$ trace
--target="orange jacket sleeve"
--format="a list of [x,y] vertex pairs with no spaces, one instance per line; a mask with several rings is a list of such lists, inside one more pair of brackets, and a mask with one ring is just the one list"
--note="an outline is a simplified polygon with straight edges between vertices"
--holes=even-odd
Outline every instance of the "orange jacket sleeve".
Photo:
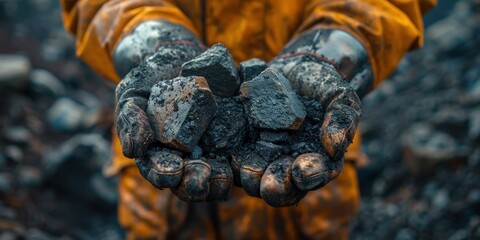
[[162,19],[181,25],[198,35],[189,19],[173,4],[169,1],[165,0],[61,0],[62,6],[62,15],[65,28],[76,36],[76,54],[93,69],[105,77],[115,82],[120,80],[114,69],[112,57],[115,47],[123,35],[127,34],[139,24],[147,20]]
[[405,53],[409,50],[422,46],[423,42],[423,27],[422,14],[436,4],[436,0],[390,0],[386,1],[372,0],[337,0],[333,1],[319,0],[315,0],[307,5],[303,22],[299,29],[299,33],[313,27],[329,27],[341,29],[350,33],[358,39],[364,46],[367,50],[374,77],[374,88],[393,71]]

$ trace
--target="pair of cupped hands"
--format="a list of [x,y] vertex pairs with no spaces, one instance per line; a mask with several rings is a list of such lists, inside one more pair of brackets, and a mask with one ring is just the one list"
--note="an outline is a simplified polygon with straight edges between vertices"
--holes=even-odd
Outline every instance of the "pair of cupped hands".
[[[291,83],[295,91],[300,95],[320,100],[325,110],[324,121],[318,134],[325,153],[305,153],[294,159],[286,158],[281,161],[272,161],[262,174],[261,180],[256,191],[270,205],[277,207],[295,205],[310,191],[318,189],[330,182],[338,176],[343,166],[343,157],[348,146],[352,141],[357,127],[361,112],[360,100],[352,87],[333,66],[325,62],[314,61],[307,56],[297,55],[293,56],[280,56],[268,63],[269,67],[279,70]],[[215,167],[202,160],[184,159],[179,151],[167,150],[153,139],[154,134],[146,112],[147,104],[152,85],[159,81],[172,79],[178,76],[181,65],[202,52],[198,50],[179,45],[168,47],[167,51],[160,53],[165,61],[160,61],[153,56],[143,62],[143,68],[130,71],[117,87],[116,129],[122,146],[124,155],[134,159],[141,174],[152,184],[159,189],[170,188],[175,195],[186,201],[220,201],[226,199],[216,199],[214,194],[227,189],[217,189],[234,184],[216,184],[210,180]],[[249,166],[232,167],[233,174],[239,176],[243,174],[259,175],[254,171],[249,171]],[[241,176],[246,179],[255,179],[259,176]]]

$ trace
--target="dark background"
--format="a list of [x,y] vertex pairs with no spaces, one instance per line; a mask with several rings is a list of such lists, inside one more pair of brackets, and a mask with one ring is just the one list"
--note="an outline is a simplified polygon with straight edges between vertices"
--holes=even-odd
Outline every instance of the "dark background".
[[[30,238],[119,239],[123,234],[116,221],[116,179],[102,176],[103,168],[110,156],[110,148],[114,86],[99,77],[75,57],[75,44],[73,38],[63,29],[58,1],[48,0],[0,0],[0,239]],[[424,47],[407,55],[394,74],[377,89],[364,99],[364,113],[361,124],[364,150],[371,159],[359,164],[359,175],[362,197],[361,212],[352,224],[352,239],[480,239],[480,11],[480,0],[440,1],[439,5],[425,16],[426,34]]]

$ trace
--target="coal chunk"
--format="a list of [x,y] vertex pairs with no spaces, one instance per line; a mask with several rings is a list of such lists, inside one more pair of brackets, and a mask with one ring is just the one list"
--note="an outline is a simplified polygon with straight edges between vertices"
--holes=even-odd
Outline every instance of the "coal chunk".
[[276,160],[281,154],[283,150],[283,147],[269,142],[263,141],[258,141],[256,144],[256,150],[259,155],[265,160],[268,162],[272,162]]
[[236,93],[240,85],[237,69],[234,61],[228,49],[224,45],[217,43],[197,57],[183,64],[180,76],[202,76],[207,80],[212,92],[216,95],[224,97],[231,97]]
[[234,148],[242,144],[244,138],[245,138],[247,126],[247,120],[243,110],[243,107],[239,100],[232,98],[215,98],[218,106],[216,114],[215,115],[200,141],[200,145],[209,151],[213,151],[225,148]]
[[179,77],[174,79],[160,82],[152,87],[151,95],[148,102],[147,112],[153,129],[155,133],[155,139],[169,146],[182,151],[191,152],[199,141],[203,133],[212,119],[216,111],[217,107],[212,93],[209,88],[206,80],[201,77]]
[[289,138],[289,133],[287,132],[276,132],[268,131],[264,131],[260,133],[260,139],[265,141],[275,143],[286,142]]
[[259,128],[277,130],[283,129],[296,130],[300,127],[306,115],[304,106],[292,88],[290,83],[281,73],[272,68],[268,68],[252,80],[245,82],[241,85],[240,92],[247,114],[249,122],[252,126]]
[[256,77],[268,67],[266,63],[262,60],[257,58],[254,58],[240,63],[239,72],[240,77],[242,81],[242,82],[249,81]]

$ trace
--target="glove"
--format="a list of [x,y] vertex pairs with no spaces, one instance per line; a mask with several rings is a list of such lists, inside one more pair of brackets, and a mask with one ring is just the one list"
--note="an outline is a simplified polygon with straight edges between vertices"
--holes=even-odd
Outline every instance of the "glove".
[[[201,53],[203,46],[195,36],[183,27],[162,21],[147,21],[135,28],[133,32],[121,40],[114,53],[114,63],[117,73],[124,79],[116,86],[116,125],[124,155],[130,158],[143,157],[153,142],[153,132],[145,112],[151,89],[153,85],[160,81],[174,78],[179,75],[181,65]],[[146,62],[140,63],[147,58]]]
[[121,40],[114,52],[114,64],[117,72],[121,77],[125,76],[116,89],[116,125],[117,133],[121,143],[124,155],[130,158],[134,158],[141,175],[157,188],[172,188],[174,193],[183,200],[190,201],[205,201],[210,193],[209,180],[212,170],[208,163],[198,160],[191,160],[185,161],[181,152],[169,149],[154,141],[154,133],[146,113],[147,103],[151,93],[151,87],[160,81],[172,79],[179,75],[182,64],[192,59],[201,53],[205,48],[202,44],[193,34],[183,27],[164,21],[147,21],[136,27],[134,31]]
[[[361,113],[361,104],[360,100],[370,89],[373,81],[372,74],[365,49],[357,40],[344,31],[333,29],[316,29],[305,33],[290,42],[284,49],[279,56],[269,63],[270,67],[275,68],[283,73],[298,94],[320,100],[325,110],[324,120],[319,135],[322,144],[325,151],[303,154],[294,159],[280,159],[266,166],[260,181],[259,188],[260,196],[269,204],[276,207],[294,205],[305,196],[308,191],[317,189],[327,184],[338,176],[343,166],[343,156],[352,140],[356,131]],[[259,174],[258,166],[241,166],[242,174],[252,175],[251,180]],[[256,171],[248,171],[252,168]]]

